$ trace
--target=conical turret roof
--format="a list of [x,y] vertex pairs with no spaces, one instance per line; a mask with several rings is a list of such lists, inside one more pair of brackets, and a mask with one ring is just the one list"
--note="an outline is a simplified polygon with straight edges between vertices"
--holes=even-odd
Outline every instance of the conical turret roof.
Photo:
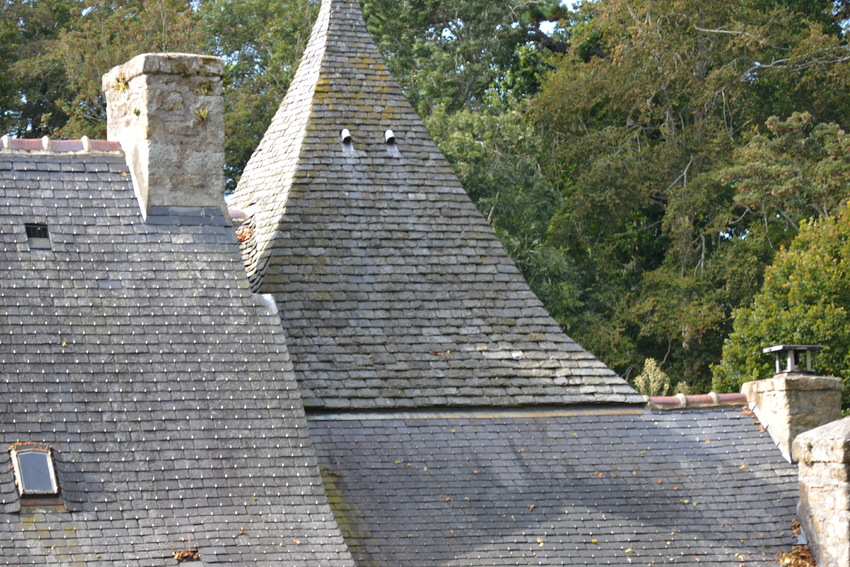
[[[324,0],[306,52],[286,97],[241,178],[232,203],[251,216],[240,231],[248,272],[255,290],[275,295],[306,406],[316,408],[374,408],[642,403],[642,398],[628,384],[568,337],[548,315],[461,186],[455,175],[389,72],[366,29],[357,0]],[[384,141],[389,129],[395,136],[394,144]],[[343,129],[350,133],[350,143],[342,140]]]

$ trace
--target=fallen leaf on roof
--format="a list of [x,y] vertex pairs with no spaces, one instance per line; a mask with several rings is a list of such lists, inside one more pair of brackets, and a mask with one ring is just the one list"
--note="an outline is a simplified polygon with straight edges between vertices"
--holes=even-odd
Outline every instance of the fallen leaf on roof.
[[544,542],[542,538],[538,537],[536,538],[540,548],[544,546]]
[[791,552],[778,553],[778,557],[781,564],[790,567],[818,567],[808,547],[804,545],[794,545]]
[[739,470],[747,470],[749,468],[747,464],[742,464],[739,468]]
[[536,504],[533,504],[529,505],[529,511],[533,511],[536,507]]
[[177,551],[173,552],[173,556],[178,562],[182,562],[193,561],[200,559],[200,553],[196,550],[186,550],[182,551]]

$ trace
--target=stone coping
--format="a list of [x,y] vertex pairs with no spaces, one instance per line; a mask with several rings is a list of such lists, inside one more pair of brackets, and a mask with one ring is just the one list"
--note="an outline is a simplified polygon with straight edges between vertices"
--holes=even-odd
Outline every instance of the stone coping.
[[122,88],[129,81],[138,76],[146,74],[158,74],[190,76],[211,76],[222,77],[225,72],[224,60],[214,56],[180,53],[145,53],[137,56],[125,63],[115,67],[102,76],[102,90],[106,91],[112,88]]
[[0,139],[0,152],[7,153],[16,153],[20,152],[41,154],[50,153],[77,154],[122,154],[121,142],[95,139],[90,139],[85,136],[79,139],[52,139],[46,136],[41,138],[15,138],[3,135]]

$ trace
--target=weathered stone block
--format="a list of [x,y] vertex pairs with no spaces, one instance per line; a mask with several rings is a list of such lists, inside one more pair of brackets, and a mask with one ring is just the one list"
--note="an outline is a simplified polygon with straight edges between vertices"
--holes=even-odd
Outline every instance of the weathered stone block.
[[137,195],[144,213],[154,206],[217,207],[227,214],[223,198],[224,183],[223,120],[223,61],[214,57],[175,53],[163,54],[142,54],[104,74],[102,85],[107,102],[108,126],[108,139],[120,141],[133,175]]
[[787,457],[791,458],[791,443],[800,434],[840,418],[840,407],[843,382],[840,378],[821,377],[799,374],[786,374],[765,380],[760,380],[744,383],[742,390],[762,423]]
[[800,484],[800,497],[798,507],[798,516],[809,541],[809,546],[820,567],[846,567],[850,562],[850,474],[850,417],[814,429],[798,436],[793,443],[793,454],[798,463],[798,473]]

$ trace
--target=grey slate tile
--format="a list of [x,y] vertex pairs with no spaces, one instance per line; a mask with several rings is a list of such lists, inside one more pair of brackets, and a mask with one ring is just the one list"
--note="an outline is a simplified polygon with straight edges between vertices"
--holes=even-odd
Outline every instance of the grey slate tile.
[[[0,443],[35,441],[53,446],[61,496],[67,512],[33,516],[21,512],[7,451],[0,451],[0,564],[28,565],[67,564],[173,565],[172,548],[191,532],[194,544],[219,550],[214,564],[289,563],[351,565],[350,556],[333,524],[329,507],[317,494],[305,501],[306,487],[320,486],[320,479],[310,444],[303,441],[307,426],[278,319],[267,315],[248,291],[233,234],[207,210],[171,215],[171,222],[143,223],[122,156],[0,154],[0,216],[7,230],[0,231]],[[33,218],[48,223],[55,246],[50,253],[29,252],[22,226]],[[249,548],[232,538],[244,527],[276,536],[258,539]],[[270,543],[277,537],[311,542],[302,549]],[[275,511],[261,508],[259,502],[272,503]]]
[[[629,564],[667,563],[672,556],[680,564],[739,565],[738,553],[751,565],[775,565],[777,552],[789,550],[796,540],[790,530],[796,507],[795,467],[784,462],[769,438],[740,408],[661,413],[575,411],[573,415],[518,412],[477,417],[457,415],[395,419],[389,417],[314,415],[310,421],[315,446],[326,478],[329,501],[337,515],[356,562],[371,565],[496,565],[527,564],[530,558],[538,565],[570,565]],[[730,435],[706,445],[705,441],[721,425]],[[743,469],[739,466],[748,460],[753,466]]]

